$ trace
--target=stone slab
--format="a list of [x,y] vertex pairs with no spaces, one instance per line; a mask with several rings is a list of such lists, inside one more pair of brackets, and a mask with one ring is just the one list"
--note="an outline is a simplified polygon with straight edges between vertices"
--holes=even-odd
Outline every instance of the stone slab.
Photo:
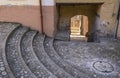
[[88,38],[84,36],[80,35],[70,35],[70,40],[73,41],[75,40],[80,41],[87,42],[88,40]]

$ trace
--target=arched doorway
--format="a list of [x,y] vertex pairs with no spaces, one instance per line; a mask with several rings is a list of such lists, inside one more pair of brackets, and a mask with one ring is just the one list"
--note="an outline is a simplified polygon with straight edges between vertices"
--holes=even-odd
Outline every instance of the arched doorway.
[[72,17],[70,23],[71,23],[70,26],[70,38],[71,40],[76,39],[84,41],[87,41],[88,25],[88,17],[84,15],[76,15]]

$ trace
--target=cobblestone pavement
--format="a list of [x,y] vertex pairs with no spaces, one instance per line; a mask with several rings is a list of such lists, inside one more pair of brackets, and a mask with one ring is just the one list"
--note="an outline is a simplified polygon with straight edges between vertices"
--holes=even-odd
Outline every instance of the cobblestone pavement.
[[86,43],[88,42],[68,41],[61,41],[50,38],[46,36],[42,35],[36,31],[35,31],[16,23],[0,23],[0,78],[120,78],[120,41],[118,40],[110,40],[104,39],[99,43],[92,42]]
[[82,71],[86,72],[86,74],[91,74],[96,78],[120,78],[120,41],[116,40],[107,40],[105,39],[103,40],[99,43],[93,43],[95,42],[91,43],[77,42],[74,41],[72,42],[67,41],[69,42],[63,41],[55,41],[54,43],[54,47],[56,50],[56,51],[59,55],[64,60],[78,69]]

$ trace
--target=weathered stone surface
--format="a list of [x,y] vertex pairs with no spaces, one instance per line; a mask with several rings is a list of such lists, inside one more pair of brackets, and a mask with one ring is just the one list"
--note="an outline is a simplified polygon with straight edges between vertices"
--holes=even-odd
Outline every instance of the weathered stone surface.
[[[119,45],[120,47],[120,41],[114,40],[107,40],[105,39],[100,42],[102,43],[89,43],[74,41],[70,42],[62,41],[55,41],[54,46],[56,50],[56,51],[59,55],[64,60],[74,66],[78,68],[78,70],[83,71],[87,74],[90,74],[94,76],[93,78],[119,78],[120,68],[120,61],[119,63],[120,58],[120,54],[119,49],[120,51]],[[112,68],[112,72],[109,72],[109,73],[97,71],[98,70],[94,69],[93,64],[97,61],[103,61],[112,65],[114,69],[114,71]],[[111,71],[111,67],[110,69],[109,69],[107,69]],[[109,66],[107,67],[109,68]]]
[[56,77],[48,70],[47,69],[38,59],[36,55],[33,50],[32,43],[33,45],[33,38],[34,40],[35,36],[39,36],[38,33],[36,35],[36,31],[28,31],[23,37],[22,41],[21,42],[21,46],[22,44],[21,49],[21,53],[25,62],[29,68],[32,72],[33,73],[38,77],[36,78],[58,78]]
[[62,68],[57,65],[48,55],[46,51],[47,50],[49,51],[50,50],[46,49],[47,48],[43,46],[45,45],[48,46],[49,44],[48,43],[44,43],[44,37],[43,37],[39,35],[40,36],[36,36],[36,38],[34,40],[33,47],[36,54],[39,59],[47,69],[53,73],[53,74],[59,78],[75,78],[69,74]]
[[22,78],[20,77],[27,78],[37,78],[29,69],[26,65],[21,55],[20,44],[20,40],[21,42],[22,37],[24,34],[28,29],[29,28],[24,27],[20,27],[13,32],[15,33],[11,33],[7,40],[6,49],[6,54],[7,60],[12,72],[13,72],[16,78]]
[[3,78],[11,78],[9,77],[14,78],[13,74],[10,69],[6,59],[5,52],[5,48],[6,40],[8,36],[12,31],[13,33],[13,30],[19,26],[20,26],[20,24],[14,23],[8,23],[0,22],[0,77]]

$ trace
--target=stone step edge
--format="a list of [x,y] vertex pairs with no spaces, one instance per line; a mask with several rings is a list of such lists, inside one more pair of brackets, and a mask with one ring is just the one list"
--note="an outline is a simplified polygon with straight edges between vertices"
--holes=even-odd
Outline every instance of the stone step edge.
[[26,31],[21,37],[19,41],[19,45],[18,50],[20,51],[18,51],[20,55],[22,60],[23,60],[24,66],[32,75],[34,78],[37,78],[32,72],[27,65],[22,57],[20,45],[21,43],[21,41],[24,35],[28,32],[29,32],[30,28],[26,27],[27,28],[28,28]]
[[[45,50],[46,54],[49,56],[50,59],[61,69],[62,69],[66,74],[69,75],[71,78],[75,78],[69,73],[66,70],[65,71],[63,67],[60,66],[60,65],[55,62],[51,57]],[[44,42],[45,42],[45,40],[48,36],[45,36]],[[50,44],[50,46],[53,44]],[[43,45],[44,46],[44,45]],[[45,48],[45,47],[44,47]]]
[[21,24],[17,26],[10,32],[9,33],[5,39],[5,44],[2,45],[4,45],[3,48],[4,48],[2,53],[2,57],[5,64],[5,67],[9,77],[11,78],[15,78],[15,77],[12,72],[8,64],[6,54],[6,46],[7,40],[12,33],[18,28],[20,28],[18,27],[22,25]]
[[[53,73],[49,70],[42,64],[44,66],[45,70],[47,70],[49,74],[50,72],[50,75],[53,75],[57,78]],[[40,61],[37,56],[35,52],[34,54],[34,49],[33,48],[31,49],[33,52],[34,56],[36,56],[35,59],[37,59],[40,63]],[[39,33],[37,32],[33,38],[32,41],[32,45],[29,45],[32,47],[33,45],[33,41],[36,35],[39,34],[41,33]],[[42,34],[40,35],[43,35],[44,38],[44,35]]]

